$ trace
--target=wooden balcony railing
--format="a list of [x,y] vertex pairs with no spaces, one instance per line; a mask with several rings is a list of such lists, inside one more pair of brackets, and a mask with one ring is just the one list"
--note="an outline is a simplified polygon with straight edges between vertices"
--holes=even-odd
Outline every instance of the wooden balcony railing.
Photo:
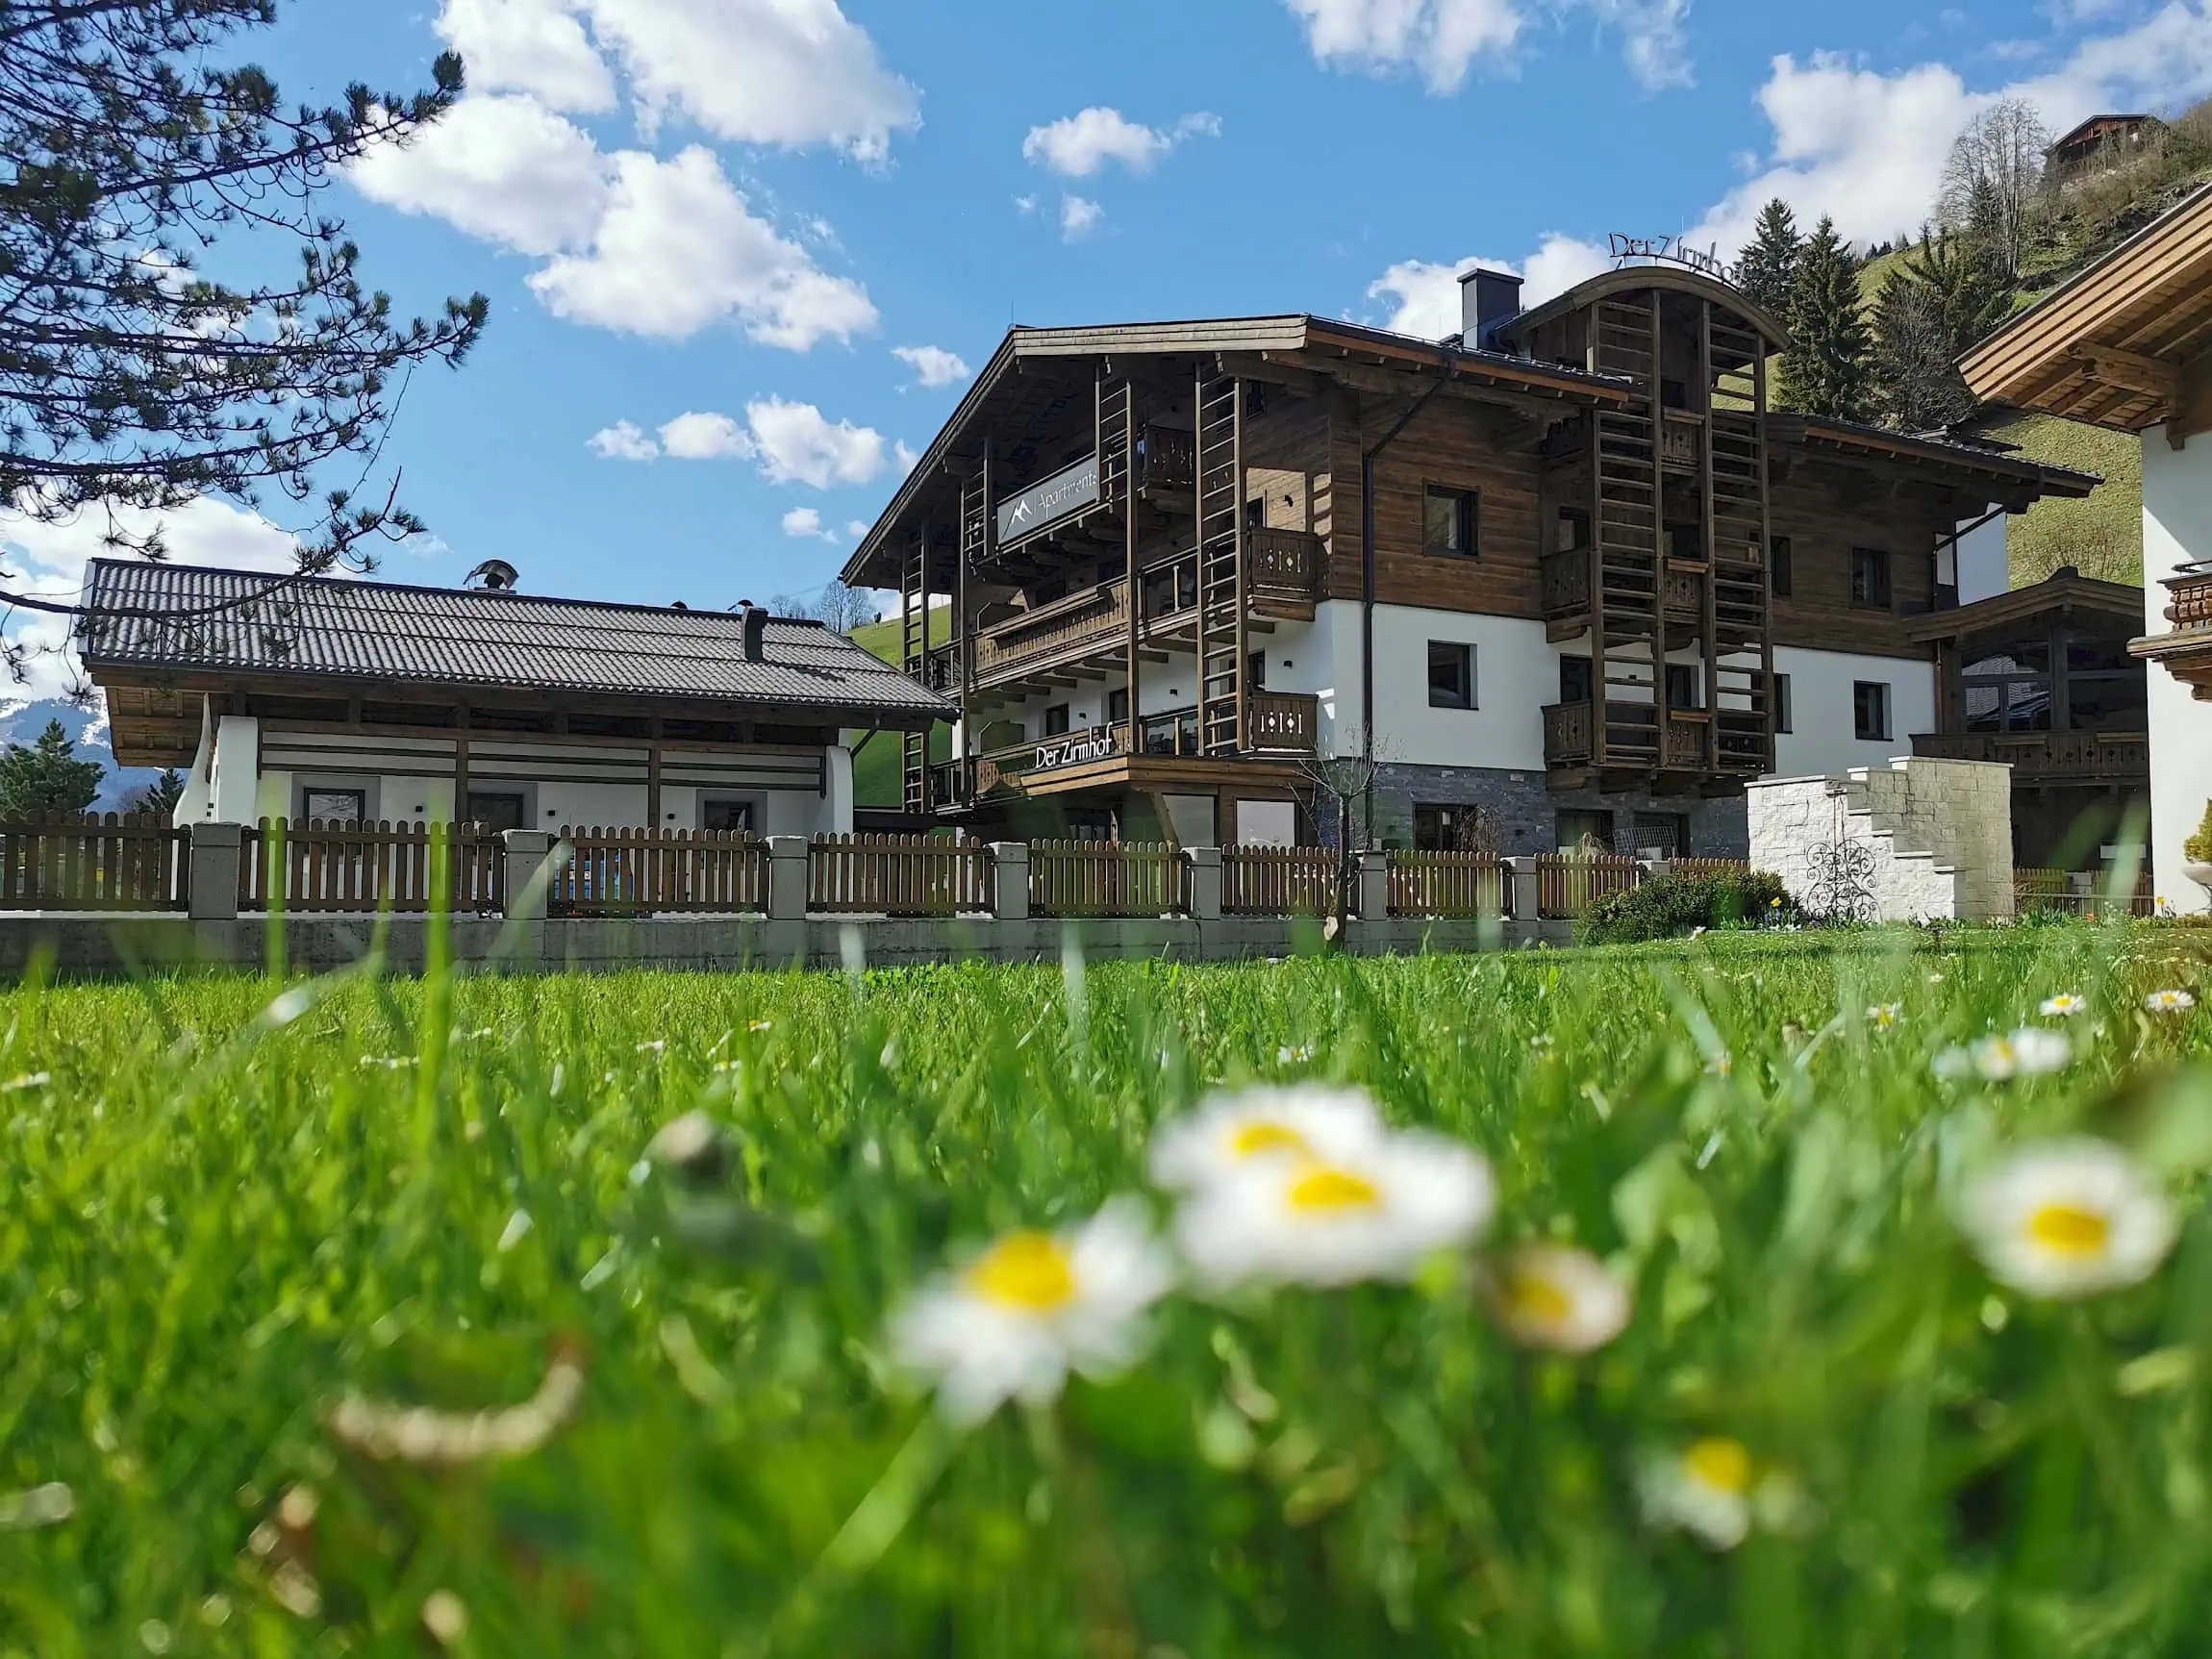
[[1320,599],[1325,548],[1318,535],[1283,529],[1262,528],[1248,532],[1246,546],[1250,595],[1255,601],[1310,604]]
[[2073,732],[1984,734],[1914,734],[1911,740],[1915,756],[2004,763],[2013,766],[2016,781],[2035,783],[2076,782],[2087,783],[2140,782],[2149,778],[2149,745],[2147,736],[2136,734]]
[[1546,758],[1547,766],[1558,767],[1589,763],[1594,751],[1591,705],[1585,701],[1546,706],[1543,711]]
[[1692,468],[1698,465],[1704,423],[1700,415],[1687,411],[1667,410],[1662,424],[1662,460],[1667,466]]
[[974,792],[979,799],[1003,787],[1040,773],[1087,765],[1127,753],[1127,727],[1119,725],[1091,728],[1004,746],[973,758]]
[[1697,617],[1702,615],[1704,584],[1707,577],[1702,569],[1676,567],[1672,562],[1662,574],[1662,596],[1665,609],[1671,616]]
[[2212,562],[2203,562],[2162,580],[2172,596],[2165,613],[2176,631],[2212,626]]
[[1260,691],[1249,693],[1246,706],[1245,749],[1260,753],[1312,754],[1317,749],[1320,703],[1316,695]]
[[1583,615],[1589,611],[1589,552],[1583,548],[1546,555],[1541,562],[1541,603],[1546,616],[1567,616]]
[[[1674,711],[1668,717],[1663,743],[1658,731],[1658,711],[1651,705],[1614,701],[1606,705],[1608,758],[1625,765],[1659,766],[1672,770],[1711,770],[1706,739],[1717,723],[1717,770],[1725,773],[1765,771],[1771,764],[1769,742],[1763,717],[1747,710]],[[1594,760],[1593,712],[1590,704],[1580,702],[1546,706],[1543,712],[1546,765],[1554,767],[1586,766]]]
[[1706,763],[1710,716],[1701,713],[1695,714],[1676,712],[1668,716],[1662,761],[1665,767],[1673,769],[1702,769]]
[[1019,669],[1050,661],[1074,648],[1125,637],[1127,625],[1127,589],[1124,581],[1117,580],[1045,605],[985,630],[974,641],[977,682],[985,684]]

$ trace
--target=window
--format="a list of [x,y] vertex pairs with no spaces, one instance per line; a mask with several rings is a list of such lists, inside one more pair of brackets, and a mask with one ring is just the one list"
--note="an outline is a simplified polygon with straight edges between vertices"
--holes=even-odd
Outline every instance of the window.
[[1247,689],[1253,691],[1264,690],[1267,684],[1266,667],[1266,658],[1264,650],[1249,652],[1246,663]]
[[1890,715],[1890,687],[1887,683],[1855,682],[1853,691],[1854,736],[1861,741],[1889,741],[1891,737]]
[[1267,528],[1265,495],[1250,497],[1244,504],[1244,524],[1246,529],[1254,530]]
[[1068,734],[1070,729],[1070,709],[1068,704],[1049,705],[1044,712],[1044,736],[1049,737]]
[[365,792],[361,790],[336,790],[310,787],[304,793],[304,816],[312,821],[338,824],[359,824],[365,817]]
[[1778,733],[1790,733],[1794,730],[1791,676],[1785,673],[1778,673],[1773,676],[1773,730]]
[[1479,807],[1471,805],[1416,805],[1413,812],[1414,848],[1422,851],[1474,852],[1495,850],[1493,829]]
[[1127,687],[1109,691],[1106,706],[1106,721],[1109,726],[1118,726],[1127,722],[1129,716],[1129,698]]
[[1674,410],[1688,410],[1690,406],[1688,386],[1684,380],[1664,376],[1661,381],[1661,402],[1663,408]]
[[708,831],[748,833],[755,828],[753,801],[743,799],[708,797],[701,804],[701,828]]
[[1119,840],[1114,812],[1108,808],[1069,808],[1067,814],[1066,826],[1068,839],[1088,842],[1111,842]]
[[1861,547],[1852,549],[1850,600],[1854,606],[1886,610],[1892,608],[1891,566],[1890,555],[1884,550]]
[[1573,551],[1587,548],[1590,543],[1590,515],[1587,510],[1578,508],[1561,508],[1557,515],[1554,551]]
[[1594,682],[1592,659],[1585,656],[1564,655],[1560,659],[1560,682],[1559,697],[1562,704],[1587,702],[1593,697]]
[[1561,810],[1556,815],[1556,847],[1562,851],[1575,851],[1588,847],[1610,852],[1614,834],[1613,817],[1610,812],[1587,810]]
[[1695,522],[1672,522],[1665,527],[1670,557],[1689,563],[1701,563],[1706,555],[1701,526]]
[[1472,557],[1477,551],[1477,529],[1478,492],[1431,484],[1427,486],[1424,500],[1424,542],[1428,553]]
[[1466,643],[1431,641],[1428,645],[1428,700],[1431,708],[1470,709],[1476,707],[1474,673],[1473,647]]
[[1666,666],[1666,699],[1669,706],[1675,709],[1696,709],[1703,707],[1699,691],[1697,666],[1690,664],[1671,664]]
[[492,830],[519,829],[525,827],[523,795],[518,792],[470,790],[466,795],[466,821],[484,825]]
[[1641,857],[1670,860],[1680,856],[1688,842],[1686,816],[1680,814],[1661,813],[1637,813],[1633,821],[1634,851]]
[[1792,543],[1788,536],[1774,536],[1770,539],[1769,566],[1771,591],[1775,596],[1790,596],[1793,591]]

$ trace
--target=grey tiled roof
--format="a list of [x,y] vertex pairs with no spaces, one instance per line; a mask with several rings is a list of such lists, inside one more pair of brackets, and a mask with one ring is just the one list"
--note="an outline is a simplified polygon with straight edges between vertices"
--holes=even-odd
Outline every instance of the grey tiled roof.
[[952,705],[888,664],[817,622],[773,618],[767,623],[762,661],[745,661],[738,613],[668,609],[331,578],[303,578],[132,561],[96,560],[90,567],[80,650],[88,669],[140,668],[160,671],[296,676],[324,682],[392,681],[737,704],[850,715],[856,724],[953,716]]

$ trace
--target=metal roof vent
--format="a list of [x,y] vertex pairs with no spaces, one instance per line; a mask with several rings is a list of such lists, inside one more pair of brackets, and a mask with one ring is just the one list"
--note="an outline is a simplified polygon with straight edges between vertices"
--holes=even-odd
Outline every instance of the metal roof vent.
[[463,584],[465,589],[478,591],[506,593],[515,591],[518,585],[518,573],[514,566],[504,560],[490,559],[480,564],[467,573]]

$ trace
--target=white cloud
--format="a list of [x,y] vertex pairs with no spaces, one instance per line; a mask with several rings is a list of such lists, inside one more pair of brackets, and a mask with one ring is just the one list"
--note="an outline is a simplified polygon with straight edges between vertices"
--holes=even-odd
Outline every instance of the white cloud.
[[1072,193],[1063,198],[1060,214],[1060,226],[1064,239],[1070,241],[1079,239],[1097,228],[1105,216],[1105,209],[1096,202]]
[[480,92],[502,89],[528,92],[552,109],[581,113],[607,113],[616,108],[615,79],[588,39],[572,0],[447,0],[435,25],[437,33],[464,56],[470,87]]
[[919,124],[917,89],[884,66],[867,33],[845,17],[836,0],[585,0],[599,39],[614,50],[629,72],[646,127],[679,113],[723,139],[793,147],[831,143],[865,161],[887,155],[892,134]]
[[1690,236],[1697,243],[1719,243],[1724,256],[1744,244],[1761,204],[1777,194],[1790,202],[1803,222],[1830,214],[1844,237],[1864,242],[1914,229],[1930,214],[1951,140],[1976,113],[2003,97],[2023,97],[2034,103],[2052,131],[2061,131],[2100,109],[2164,107],[2212,93],[2212,0],[2174,0],[2131,30],[2083,41],[2062,64],[2042,75],[1983,91],[1970,91],[1956,70],[1937,63],[1885,75],[1835,55],[1818,55],[1802,63],[1787,55],[1776,58],[1757,98],[1774,133],[1765,166],[1712,208]]
[[1029,131],[1022,147],[1024,158],[1067,178],[1086,178],[1116,162],[1138,173],[1146,172],[1189,137],[1219,137],[1219,117],[1202,112],[1187,115],[1167,131],[1128,120],[1116,109],[1096,106]]
[[830,422],[815,405],[773,398],[747,404],[747,419],[765,475],[774,483],[798,482],[818,489],[869,483],[892,464],[890,447],[879,432],[845,421]]
[[670,458],[687,460],[749,459],[758,451],[754,440],[730,416],[717,413],[685,413],[665,423],[660,430],[660,444]]
[[853,519],[847,522],[845,529],[846,538],[856,541],[867,535],[871,526],[867,520]]
[[1408,261],[1393,265],[1367,289],[1369,299],[1388,302],[1393,309],[1384,326],[1395,332],[1432,340],[1460,333],[1462,311],[1461,274],[1479,266],[1523,276],[1522,304],[1537,305],[1610,266],[1605,249],[1556,233],[1546,236],[1536,254],[1523,263],[1470,256],[1452,264]]
[[971,377],[972,371],[965,360],[956,354],[934,345],[893,347],[892,353],[916,370],[920,387],[934,389],[964,382]]
[[589,447],[601,458],[633,461],[652,461],[660,455],[659,444],[632,422],[624,419],[595,433],[587,440]]
[[842,340],[875,326],[878,314],[861,283],[821,271],[806,249],[753,214],[711,150],[692,145],[666,163],[637,150],[616,153],[609,203],[586,250],[558,256],[527,281],[555,315],[628,332],[680,339],[733,315],[757,341],[803,352],[826,338]]
[[782,528],[787,536],[796,538],[816,538],[835,542],[838,539],[834,533],[825,529],[818,510],[808,506],[788,511],[782,517]]
[[111,528],[137,540],[160,528],[172,564],[289,572],[296,567],[294,536],[254,512],[212,496],[199,496],[180,508],[163,512],[119,506],[112,514],[96,509],[77,512],[57,522],[42,522],[14,508],[0,509],[0,550],[26,580],[21,590],[38,596],[74,598],[90,559],[125,556],[102,544]]
[[1519,38],[1525,19],[1510,0],[1285,0],[1291,11],[1304,22],[1313,56],[1323,63],[1345,63],[1376,72],[1417,70],[1434,94],[1453,92],[1463,84],[1475,58],[1488,54],[1504,59]]
[[1686,27],[1691,0],[1583,0],[1601,24],[1618,30],[1622,38],[1622,56],[1632,75],[1648,91],[1694,85]]
[[605,214],[609,200],[605,163],[591,137],[528,96],[470,96],[404,146],[387,143],[367,150],[348,170],[353,183],[373,199],[405,212],[440,216],[466,233],[519,252],[542,256],[587,243]]

